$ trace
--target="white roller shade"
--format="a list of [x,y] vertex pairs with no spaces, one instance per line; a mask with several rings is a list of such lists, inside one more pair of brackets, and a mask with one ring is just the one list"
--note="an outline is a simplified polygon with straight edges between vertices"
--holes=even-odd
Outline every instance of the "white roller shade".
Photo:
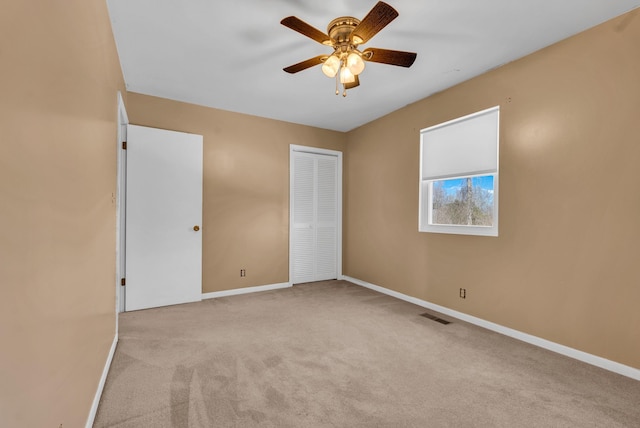
[[467,116],[421,130],[422,152],[422,179],[427,180],[476,175],[496,172],[498,168],[499,114],[499,105]]

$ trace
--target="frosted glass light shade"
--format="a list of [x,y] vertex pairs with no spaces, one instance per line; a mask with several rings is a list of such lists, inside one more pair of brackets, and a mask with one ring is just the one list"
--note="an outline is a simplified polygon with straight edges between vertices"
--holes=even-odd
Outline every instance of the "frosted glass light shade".
[[350,72],[354,75],[359,75],[363,71],[365,67],[365,63],[361,57],[361,56],[354,52],[353,52],[348,55],[347,59],[346,64]]
[[346,67],[342,67],[340,73],[340,83],[344,84],[347,83],[351,83],[355,82],[355,77],[353,73]]
[[330,55],[324,62],[322,66],[322,71],[326,76],[331,78],[335,76],[340,68],[340,59],[334,55]]

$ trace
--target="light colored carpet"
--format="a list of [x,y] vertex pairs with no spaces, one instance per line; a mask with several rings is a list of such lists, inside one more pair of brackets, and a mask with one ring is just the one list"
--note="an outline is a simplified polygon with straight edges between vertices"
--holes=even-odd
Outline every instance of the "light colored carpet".
[[94,427],[540,427],[640,427],[640,382],[626,378],[456,320],[447,326],[421,316],[425,309],[343,281],[332,281],[294,286],[286,289],[208,300],[197,303],[126,313],[120,316],[120,339],[100,404]]

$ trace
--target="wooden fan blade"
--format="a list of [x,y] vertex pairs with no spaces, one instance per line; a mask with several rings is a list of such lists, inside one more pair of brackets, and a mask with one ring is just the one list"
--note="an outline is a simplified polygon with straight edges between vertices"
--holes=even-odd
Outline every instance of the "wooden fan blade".
[[330,37],[314,27],[310,25],[298,18],[294,16],[290,16],[285,18],[281,22],[281,24],[310,38],[322,44],[331,45]]
[[321,56],[317,56],[313,58],[308,59],[299,63],[292,65],[283,69],[285,72],[293,74],[306,69],[314,66],[323,63],[327,56],[322,54]]
[[354,88],[360,85],[359,79],[358,75],[355,75],[355,81],[350,83],[345,83],[344,85],[344,89],[346,90]]
[[395,9],[386,3],[379,1],[373,8],[361,21],[352,33],[352,37],[357,44],[365,43],[396,18],[399,14]]
[[408,52],[375,48],[368,48],[363,53],[363,58],[368,61],[406,67],[410,67],[414,62],[418,54],[412,52]]

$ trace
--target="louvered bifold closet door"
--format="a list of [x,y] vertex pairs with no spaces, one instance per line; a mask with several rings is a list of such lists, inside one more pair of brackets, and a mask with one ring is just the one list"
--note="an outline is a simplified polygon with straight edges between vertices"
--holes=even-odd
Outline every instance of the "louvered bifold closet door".
[[292,249],[293,253],[292,262],[292,280],[293,284],[331,279],[335,279],[337,275],[337,158],[333,156],[295,152],[293,162],[293,208]]
[[316,275],[315,280],[321,280],[336,279],[336,265],[337,211],[337,158],[333,156],[325,156],[319,155],[316,160],[316,188],[317,200],[316,223],[316,247],[317,251],[316,260]]
[[315,199],[315,160],[311,155],[302,153],[295,153],[294,164],[293,213],[293,249],[294,254],[293,261],[293,284],[314,281],[315,261],[315,234],[314,227],[316,206]]

